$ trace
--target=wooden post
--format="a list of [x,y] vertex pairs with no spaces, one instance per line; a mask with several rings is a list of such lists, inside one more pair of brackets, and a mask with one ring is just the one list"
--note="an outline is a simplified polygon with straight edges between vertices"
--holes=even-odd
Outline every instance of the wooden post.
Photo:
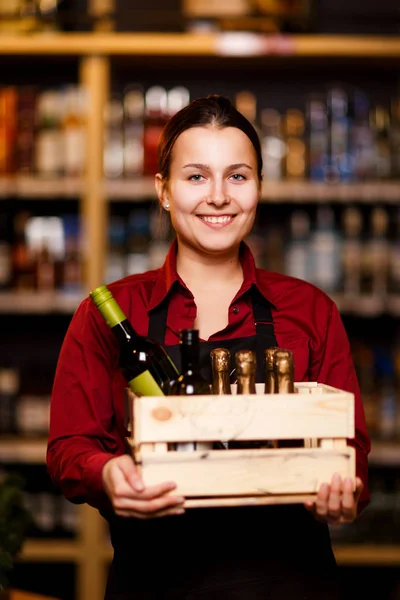
[[107,251],[107,207],[103,178],[104,119],[105,108],[109,92],[109,59],[103,56],[86,56],[81,59],[80,72],[80,81],[86,91],[88,98],[87,135],[86,165],[81,206],[82,239],[84,272],[84,291],[88,292],[103,283],[105,267],[105,259]]

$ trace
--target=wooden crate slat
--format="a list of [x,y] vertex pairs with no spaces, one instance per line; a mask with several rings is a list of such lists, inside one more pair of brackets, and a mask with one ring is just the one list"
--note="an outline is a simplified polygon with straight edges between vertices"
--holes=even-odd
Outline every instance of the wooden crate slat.
[[230,396],[204,396],[188,397],[180,396],[158,397],[143,397],[135,400],[134,438],[136,443],[149,442],[169,442],[232,440],[293,439],[314,438],[354,438],[354,398],[352,394],[338,393],[304,394],[280,394],[261,397],[257,395],[244,395],[237,398]]
[[299,493],[304,494],[311,494],[316,492],[321,484],[330,480],[335,472],[344,477],[354,477],[355,461],[355,452],[353,448],[348,448],[335,450],[317,449],[303,449],[231,450],[227,451],[219,450],[204,452],[168,452],[164,454],[143,454],[141,467],[145,484],[151,486],[164,481],[168,473],[168,479],[177,482],[177,488],[174,493],[188,497],[217,496],[252,496]]

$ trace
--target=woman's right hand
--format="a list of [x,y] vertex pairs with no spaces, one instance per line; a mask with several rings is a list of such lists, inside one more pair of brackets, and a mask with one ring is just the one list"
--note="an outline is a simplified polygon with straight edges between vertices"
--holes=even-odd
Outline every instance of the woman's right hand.
[[123,455],[111,459],[103,466],[102,477],[104,488],[111,502],[115,512],[118,516],[145,519],[185,513],[183,506],[185,498],[168,494],[177,487],[174,482],[166,482],[146,488],[130,455]]

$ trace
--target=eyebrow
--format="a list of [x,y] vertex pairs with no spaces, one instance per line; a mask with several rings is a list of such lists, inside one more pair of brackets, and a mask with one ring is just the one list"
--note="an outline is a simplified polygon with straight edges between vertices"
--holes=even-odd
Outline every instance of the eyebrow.
[[[183,168],[193,168],[200,169],[208,171],[212,171],[209,165],[198,163],[190,163],[185,165],[184,164]],[[251,166],[245,163],[237,163],[229,166],[224,170],[233,170],[241,168],[246,168],[250,170],[252,170]]]

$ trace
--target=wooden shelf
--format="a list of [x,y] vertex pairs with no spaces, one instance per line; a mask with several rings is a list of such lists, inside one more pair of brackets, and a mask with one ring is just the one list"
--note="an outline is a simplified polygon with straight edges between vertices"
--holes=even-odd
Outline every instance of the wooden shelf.
[[400,566],[400,545],[383,545],[378,544],[374,545],[369,544],[361,545],[341,545],[333,546],[335,556],[339,566],[359,565],[362,566]]
[[[391,204],[398,204],[400,200],[400,181],[374,181],[362,183],[341,183],[329,185],[324,183],[308,181],[281,181],[277,182],[264,182],[262,190],[262,202],[268,203],[283,202],[291,203],[348,202],[370,203],[383,202]],[[43,178],[23,176],[8,179],[0,178],[0,198],[15,197],[30,199],[52,199],[56,198],[77,199],[83,192],[83,182],[78,179],[70,178],[64,178],[48,180]],[[104,196],[112,201],[122,201],[135,202],[145,200],[153,200],[157,199],[153,177],[144,177],[135,179],[104,180],[103,187]]]
[[0,464],[10,463],[33,464],[45,464],[46,461],[47,439],[32,439],[26,438],[14,437],[12,438],[2,438],[0,441]]
[[74,562],[79,560],[82,550],[80,543],[76,541],[57,539],[36,540],[32,539],[27,539],[23,546],[21,554],[19,558],[19,562]]
[[4,34],[0,38],[0,55],[59,55],[82,56],[91,54],[137,56],[265,56],[273,55],[309,57],[356,57],[395,58],[400,57],[400,42],[397,37],[340,35],[273,35],[242,32],[224,32],[220,33],[53,33],[21,35]]
[[83,293],[78,294],[74,293],[69,294],[60,292],[44,292],[6,291],[0,293],[0,313],[25,314],[72,314],[84,297]]

